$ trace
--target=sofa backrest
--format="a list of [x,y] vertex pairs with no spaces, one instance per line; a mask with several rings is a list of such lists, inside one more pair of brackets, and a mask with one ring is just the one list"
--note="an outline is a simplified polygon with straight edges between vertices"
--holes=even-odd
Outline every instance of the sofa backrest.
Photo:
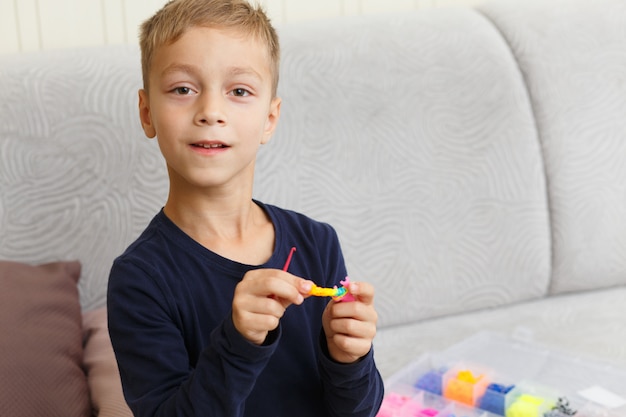
[[[291,208],[332,224],[338,231],[352,280],[367,280],[376,285],[381,327],[531,299],[553,292],[625,283],[626,219],[618,215],[626,209],[624,117],[624,39],[623,3],[619,0],[601,0],[609,9],[600,11],[577,0],[559,3],[559,15],[545,3],[496,1],[479,9],[435,9],[400,15],[338,19],[279,28],[283,49],[280,92],[283,102],[281,121],[274,139],[260,150],[254,196],[260,200]],[[86,310],[105,304],[107,274],[113,259],[131,243],[166,200],[167,174],[156,141],[145,139],[137,118],[137,91],[141,85],[138,50],[134,47],[102,47],[90,49],[0,56],[0,258],[33,263],[73,258],[82,261],[81,302]],[[585,54],[600,51],[593,62],[583,61],[576,46]]]
[[[509,303],[542,296],[547,292],[550,269],[550,239],[542,158],[527,93],[517,65],[500,35],[484,17],[470,9],[432,11],[382,17],[335,20],[280,28],[283,50],[280,93],[285,103],[277,136],[259,154],[255,198],[295,209],[337,227],[352,278],[375,284],[381,326]],[[82,261],[81,298],[85,309],[103,304],[110,263],[139,233],[164,202],[167,185],[164,165],[155,142],[144,138],[137,119],[136,93],[141,84],[137,48],[117,47],[19,56],[3,60],[0,103],[2,150],[1,258],[33,262],[73,258]]]
[[275,138],[260,151],[255,192],[259,199],[290,207],[332,224],[337,228],[352,279],[374,282],[377,289],[377,305],[382,326],[521,301],[546,295],[550,273],[550,236],[542,156],[524,80],[506,43],[491,23],[473,9],[432,9],[411,14],[324,21],[281,28],[283,56],[279,94],[283,99],[281,120]]
[[498,0],[487,4],[480,9],[497,27],[513,52],[526,82],[535,116],[545,162],[552,228],[553,268],[551,292],[558,293],[607,287],[626,283],[626,3],[622,0],[552,0],[512,1]]
[[141,231],[164,202],[167,191],[167,177],[164,164],[156,142],[146,139],[138,122],[137,97],[141,76],[137,48],[121,47],[104,47],[90,49],[0,56],[0,258],[30,263],[77,259],[83,264],[79,287],[83,308],[90,309],[105,304],[107,278],[112,262]]

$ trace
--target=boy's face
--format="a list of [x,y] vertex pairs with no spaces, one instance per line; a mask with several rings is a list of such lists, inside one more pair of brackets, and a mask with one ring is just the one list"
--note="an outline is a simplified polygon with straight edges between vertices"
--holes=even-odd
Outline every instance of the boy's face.
[[153,58],[149,81],[149,93],[143,90],[139,92],[140,117],[144,131],[149,138],[157,136],[161,151],[167,163],[172,187],[216,187],[227,185],[238,187],[251,186],[256,155],[259,146],[269,141],[275,129],[280,113],[280,99],[272,97],[272,77],[267,49],[261,42],[232,30],[201,27],[188,29],[176,42],[157,48]]

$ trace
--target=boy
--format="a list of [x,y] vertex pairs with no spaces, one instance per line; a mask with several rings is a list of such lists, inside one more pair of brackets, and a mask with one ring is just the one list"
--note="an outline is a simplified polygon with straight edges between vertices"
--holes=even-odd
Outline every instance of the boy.
[[256,151],[271,138],[280,115],[280,99],[276,96],[279,54],[277,35],[263,12],[242,0],[173,0],[142,25],[141,44],[144,87],[139,93],[140,119],[146,136],[157,139],[168,168],[170,187],[167,202],[140,237],[115,262],[111,270],[108,294],[109,328],[122,379],[125,396],[135,416],[375,416],[382,399],[383,385],[372,355],[372,341],[376,331],[377,314],[373,306],[374,289],[368,283],[352,283],[349,290],[356,301],[338,302],[308,296],[314,282],[300,277],[312,278],[322,287],[334,286],[347,275],[335,230],[299,214],[251,200]]

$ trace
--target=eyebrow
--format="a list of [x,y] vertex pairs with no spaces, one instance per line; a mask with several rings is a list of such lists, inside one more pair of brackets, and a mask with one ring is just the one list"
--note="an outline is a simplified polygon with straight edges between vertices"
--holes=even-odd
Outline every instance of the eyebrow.
[[163,76],[167,75],[171,73],[181,72],[189,74],[196,74],[197,70],[194,66],[190,65],[182,64],[172,64],[164,69],[161,74]]
[[[193,75],[197,74],[199,71],[197,67],[192,65],[184,64],[172,64],[164,69],[161,74],[163,76],[167,75],[171,73],[181,72]],[[240,67],[234,66],[227,69],[229,74],[234,76],[241,75],[250,75],[260,80],[264,78],[255,70],[251,66]]]
[[260,80],[262,80],[262,76],[255,70],[251,67],[230,67],[229,71],[231,75],[250,75]]

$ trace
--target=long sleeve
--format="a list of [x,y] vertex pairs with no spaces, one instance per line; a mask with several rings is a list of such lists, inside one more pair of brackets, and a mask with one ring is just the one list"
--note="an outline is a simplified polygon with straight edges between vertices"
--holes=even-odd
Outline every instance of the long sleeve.
[[188,350],[180,333],[184,325],[177,326],[177,313],[163,292],[143,270],[128,262],[117,262],[111,273],[108,302],[110,333],[121,373],[125,396],[136,417],[151,416],[243,416],[247,398],[278,344],[279,332],[273,335],[274,339],[269,345],[257,346],[246,341],[236,330],[229,316],[211,332],[208,345],[201,353],[196,364],[191,365]]
[[383,381],[375,365],[373,353],[373,348],[355,364],[341,364],[334,361],[330,358],[326,345],[324,333],[320,337],[320,347],[319,360],[320,372],[324,387],[324,396],[330,417],[374,417],[379,409],[384,395]]

